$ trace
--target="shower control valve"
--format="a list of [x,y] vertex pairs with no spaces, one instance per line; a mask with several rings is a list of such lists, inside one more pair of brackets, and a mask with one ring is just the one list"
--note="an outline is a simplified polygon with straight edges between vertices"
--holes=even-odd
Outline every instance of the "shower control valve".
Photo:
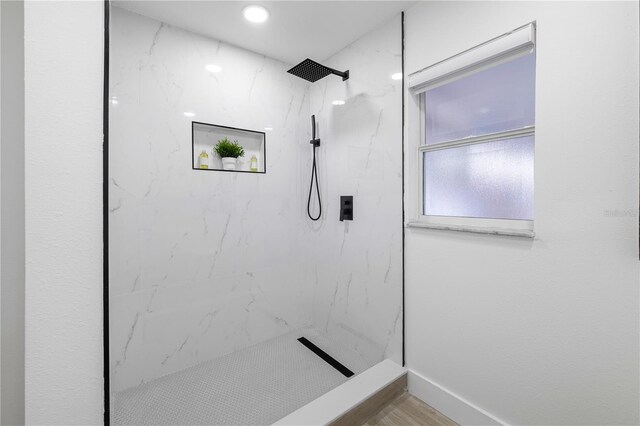
[[353,220],[353,196],[340,196],[340,221],[349,220]]

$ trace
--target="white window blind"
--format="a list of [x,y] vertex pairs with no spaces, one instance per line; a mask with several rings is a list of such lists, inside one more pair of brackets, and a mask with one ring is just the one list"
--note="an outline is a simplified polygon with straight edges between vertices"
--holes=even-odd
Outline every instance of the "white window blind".
[[459,54],[434,64],[409,75],[409,81],[408,85],[414,94],[422,93],[429,89],[477,71],[487,66],[492,66],[532,52],[535,46],[535,23],[530,23],[511,32],[493,39]]

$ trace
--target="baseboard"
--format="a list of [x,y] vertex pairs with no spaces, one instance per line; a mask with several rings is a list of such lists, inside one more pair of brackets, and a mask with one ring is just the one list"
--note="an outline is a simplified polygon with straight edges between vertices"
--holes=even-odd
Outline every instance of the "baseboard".
[[476,406],[468,401],[429,379],[410,369],[408,371],[408,389],[411,394],[420,399],[457,423],[461,425],[509,425],[495,416]]

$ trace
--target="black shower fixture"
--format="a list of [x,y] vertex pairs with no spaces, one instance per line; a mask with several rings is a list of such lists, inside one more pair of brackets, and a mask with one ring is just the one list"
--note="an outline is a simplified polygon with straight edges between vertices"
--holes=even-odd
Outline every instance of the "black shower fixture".
[[[316,221],[320,219],[322,212],[322,207],[320,194],[318,182],[317,167],[316,154],[316,150],[320,145],[320,138],[316,138],[316,126],[315,115],[311,115],[312,127],[312,138],[310,142],[313,147],[313,159],[311,173],[311,177],[309,193],[308,197],[307,212],[309,217],[312,221]],[[311,200],[314,181],[315,180],[316,191],[317,195],[318,203],[318,214],[314,217],[311,212]]]
[[337,75],[342,77],[343,82],[349,78],[349,70],[342,72],[325,66],[308,58],[297,65],[288,70],[287,72],[313,83],[331,74]]
[[346,220],[351,221],[353,220],[353,196],[340,196],[340,216],[339,220],[342,221]]

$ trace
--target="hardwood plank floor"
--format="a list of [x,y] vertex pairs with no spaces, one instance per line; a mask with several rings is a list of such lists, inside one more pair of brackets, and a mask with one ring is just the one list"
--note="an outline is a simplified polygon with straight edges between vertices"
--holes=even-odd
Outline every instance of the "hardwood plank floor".
[[458,426],[456,423],[439,412],[415,397],[405,392],[384,408],[375,416],[368,420],[363,426]]
[[406,392],[407,384],[407,375],[403,374],[402,376],[376,393],[365,401],[349,411],[334,421],[330,423],[330,426],[351,426],[360,424],[366,419],[379,412],[380,407],[385,407],[393,403],[400,396]]

